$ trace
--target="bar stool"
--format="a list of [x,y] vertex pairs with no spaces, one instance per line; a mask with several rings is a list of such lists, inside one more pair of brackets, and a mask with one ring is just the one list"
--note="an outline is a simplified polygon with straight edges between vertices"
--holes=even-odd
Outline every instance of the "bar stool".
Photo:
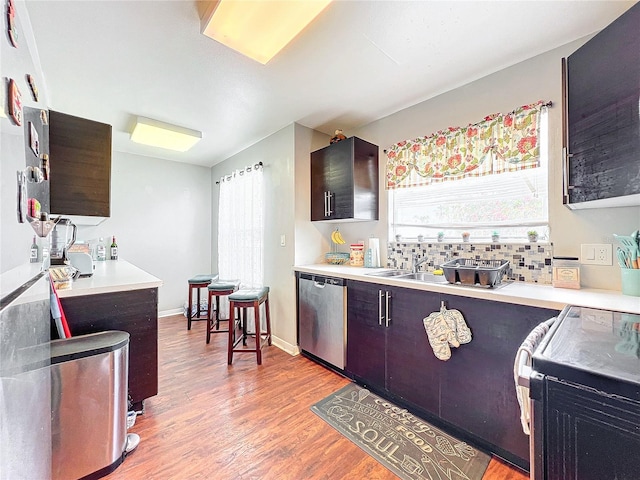
[[[257,355],[257,364],[261,366],[262,360],[262,349],[266,344],[271,345],[271,332],[269,302],[268,296],[269,286],[256,289],[241,289],[229,296],[229,307],[231,318],[235,319],[229,323],[228,364],[231,366],[234,352],[255,352]],[[241,342],[246,346],[247,330],[246,314],[247,308],[254,308],[255,328],[255,342],[255,349],[239,348],[234,348]],[[236,322],[235,317],[233,313],[235,308],[242,309],[242,317],[241,321],[242,331],[242,337],[235,339]],[[261,328],[259,308],[262,303],[265,303],[266,323],[266,332],[263,332]]]
[[196,316],[199,321],[201,318],[201,313],[209,313],[201,308],[200,288],[206,288],[212,281],[217,280],[218,276],[217,274],[201,274],[193,277],[188,280],[189,289],[188,296],[188,307],[187,311],[188,329],[190,331],[193,318],[192,307],[192,294],[194,289],[196,289],[197,295],[197,305]]
[[[212,333],[218,333],[227,332],[227,330],[220,330],[219,325],[220,321],[224,321],[228,319],[221,319],[219,314],[220,310],[220,297],[229,295],[238,290],[240,284],[240,280],[222,280],[218,279],[214,282],[212,282],[207,286],[208,292],[208,299],[207,326],[206,343],[210,344],[210,338]],[[214,323],[212,304],[213,297],[215,297],[216,306],[215,311],[215,321]],[[230,307],[230,318],[234,312]]]

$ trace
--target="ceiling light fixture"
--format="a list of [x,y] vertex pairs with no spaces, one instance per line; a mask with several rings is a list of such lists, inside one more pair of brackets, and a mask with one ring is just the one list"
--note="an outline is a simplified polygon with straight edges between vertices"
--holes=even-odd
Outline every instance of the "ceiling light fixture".
[[143,144],[168,149],[181,152],[185,152],[195,145],[202,137],[202,132],[174,125],[143,117],[136,117],[136,122],[130,137],[132,141]]
[[332,0],[300,0],[276,1],[256,0],[252,1],[240,0],[218,0],[213,2],[202,18],[201,31],[205,35],[263,64],[267,63],[319,14]]

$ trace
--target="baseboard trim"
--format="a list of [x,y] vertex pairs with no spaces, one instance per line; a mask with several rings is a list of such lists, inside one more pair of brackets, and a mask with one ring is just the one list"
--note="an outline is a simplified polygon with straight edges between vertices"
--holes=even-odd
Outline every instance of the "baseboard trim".
[[291,344],[280,338],[272,335],[272,345],[276,347],[293,356],[300,355],[300,350],[298,346]]
[[158,317],[164,317],[181,314],[184,315],[184,308],[178,308],[174,309],[161,311],[159,312]]

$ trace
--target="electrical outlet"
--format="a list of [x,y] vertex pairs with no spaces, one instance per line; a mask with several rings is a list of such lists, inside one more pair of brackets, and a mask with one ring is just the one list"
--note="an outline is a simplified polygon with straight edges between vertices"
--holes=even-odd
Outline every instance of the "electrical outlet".
[[580,262],[585,265],[601,265],[608,266],[612,265],[612,244],[581,244],[581,255]]

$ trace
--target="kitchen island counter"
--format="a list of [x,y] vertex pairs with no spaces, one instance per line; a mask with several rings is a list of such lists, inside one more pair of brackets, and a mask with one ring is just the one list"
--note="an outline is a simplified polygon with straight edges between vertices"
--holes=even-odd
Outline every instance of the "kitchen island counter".
[[82,277],[73,281],[71,288],[58,290],[58,294],[60,298],[119,292],[124,291],[162,287],[163,281],[136,266],[124,260],[118,260],[116,261],[106,261],[94,262],[95,268],[93,275],[89,277]]
[[618,291],[588,288],[574,289],[555,288],[550,285],[543,285],[521,282],[514,282],[499,288],[489,288],[455,285],[445,283],[439,284],[402,279],[394,277],[381,277],[370,274],[389,269],[355,267],[344,265],[315,264],[294,267],[294,271],[306,273],[324,275],[385,285],[409,288],[420,290],[521,305],[552,309],[560,311],[567,305],[640,314],[640,297],[624,295]]

